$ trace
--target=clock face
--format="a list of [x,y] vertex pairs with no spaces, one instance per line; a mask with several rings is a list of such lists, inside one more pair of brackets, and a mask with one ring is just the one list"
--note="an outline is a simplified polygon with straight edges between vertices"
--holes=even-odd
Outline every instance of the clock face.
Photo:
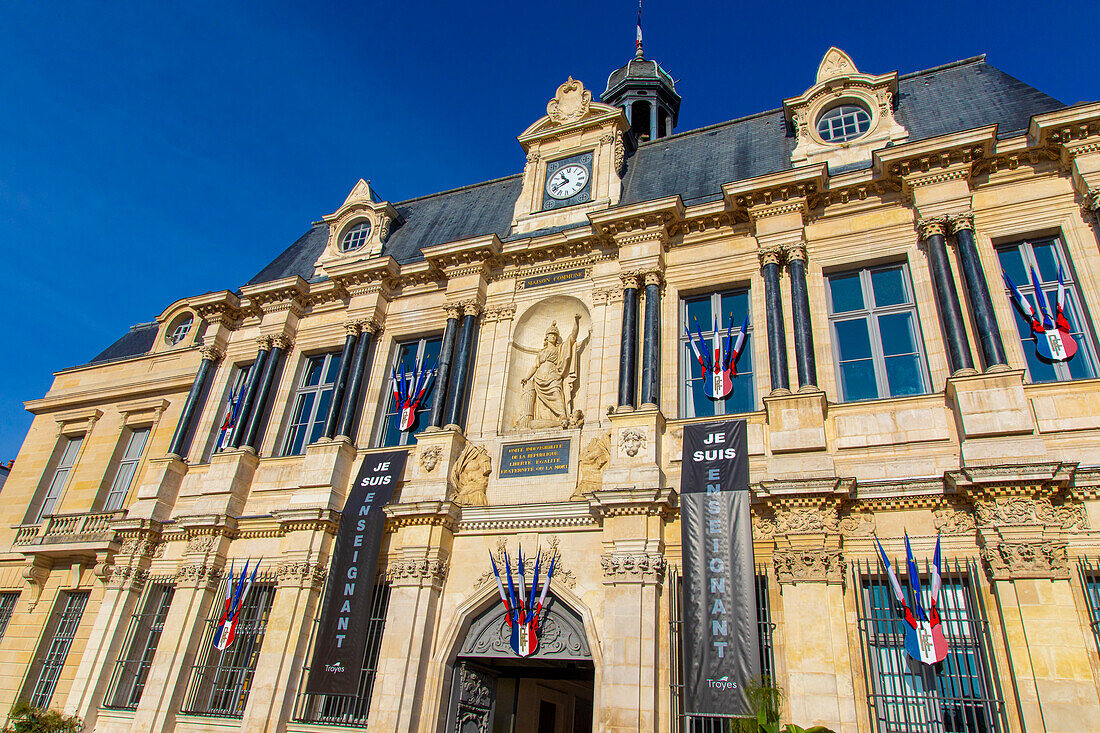
[[548,177],[545,188],[547,194],[556,199],[561,200],[571,198],[583,189],[588,181],[590,173],[587,167],[579,164],[570,164],[561,168]]

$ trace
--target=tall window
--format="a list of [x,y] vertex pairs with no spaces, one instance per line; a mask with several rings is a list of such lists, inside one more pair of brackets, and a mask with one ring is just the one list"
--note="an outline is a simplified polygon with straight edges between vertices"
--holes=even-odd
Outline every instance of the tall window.
[[109,492],[103,507],[103,511],[108,512],[116,511],[122,507],[139,464],[151,429],[146,427],[129,430],[127,443]]
[[61,449],[61,454],[37,515],[34,519],[35,523],[40,522],[43,517],[54,513],[63,490],[80,450],[84,436],[77,436],[64,438],[64,444]]
[[105,700],[105,707],[135,710],[142,695],[174,593],[174,586],[165,580],[150,580],[146,585],[142,600],[131,617],[125,641],[116,663],[114,673]]
[[2,638],[13,614],[16,603],[20,594],[18,590],[9,592],[0,592],[0,640]]
[[831,275],[827,279],[830,322],[841,402],[922,394],[931,391],[913,292],[907,266],[893,265]]
[[733,389],[725,399],[712,400],[704,393],[702,382],[702,369],[691,348],[685,326],[690,329],[693,337],[698,341],[698,333],[702,334],[704,345],[713,358],[712,336],[714,331],[714,315],[718,316],[720,331],[725,334],[732,316],[735,341],[746,316],[750,314],[749,289],[741,289],[683,298],[680,307],[680,337],[681,411],[684,417],[697,417],[751,412],[757,408],[753,378],[752,346],[751,342],[752,328],[750,319],[742,352],[736,365],[737,376],[733,378]]
[[[433,381],[431,386],[416,410],[417,418],[413,431],[405,432],[400,431],[400,409],[394,399],[390,376],[392,372],[387,371],[384,379],[385,407],[380,442],[380,446],[396,446],[416,443],[416,436],[428,426],[431,398],[432,393],[441,387]],[[437,374],[442,340],[439,336],[399,344],[391,367],[399,373],[403,365],[406,375],[414,374],[418,364],[423,367],[429,367]]]
[[34,661],[27,679],[29,692],[27,698],[33,707],[44,709],[48,708],[59,677],[63,668],[89,597],[89,591],[69,591],[60,593],[37,656]]
[[[357,692],[354,697],[309,694],[304,692],[299,693],[294,716],[294,721],[351,727],[366,727],[367,720],[388,607],[390,588],[389,584],[380,584],[375,587],[371,612],[365,628],[366,643]],[[303,669],[302,679],[299,689],[304,691],[309,672],[308,667]],[[319,618],[315,620],[314,638],[317,634]]]
[[336,378],[340,367],[341,353],[332,353],[308,357],[303,367],[294,398],[290,422],[284,442],[282,455],[299,455],[303,453],[306,446],[313,443],[321,437],[330,407]]
[[[253,365],[247,364],[235,367],[222,403],[218,409],[216,421],[214,428],[215,434],[212,447],[208,449],[210,454],[219,452],[228,448],[233,430],[240,418],[240,412],[243,405],[244,389]],[[205,459],[210,459],[208,454]]]
[[184,712],[217,717],[238,718],[242,716],[246,705],[275,592],[275,585],[270,582],[258,582],[253,584],[244,604],[232,644],[222,652],[213,647],[213,639],[225,605],[226,583],[221,583],[192,671]]
[[1079,561],[1079,575],[1086,602],[1090,624],[1098,648],[1100,648],[1100,566],[1088,559]]
[[1097,373],[1092,337],[1088,333],[1087,319],[1083,317],[1080,297],[1069,263],[1056,237],[1022,242],[997,248],[1001,269],[1035,307],[1035,291],[1030,275],[1032,267],[1037,272],[1043,292],[1052,311],[1056,313],[1059,267],[1063,273],[1066,293],[1064,313],[1071,327],[1071,334],[1078,347],[1077,353],[1070,361],[1049,363],[1036,354],[1036,340],[1029,323],[1014,304],[1012,308],[1027,364],[1027,368],[1032,382],[1044,382],[1096,377]]
[[[878,564],[860,563],[855,569],[855,586],[859,595],[859,629],[862,637],[870,716],[878,731],[885,733],[913,733],[936,730],[952,733],[985,733],[1005,728],[1003,700],[992,668],[988,625],[980,598],[972,583],[978,576],[974,565],[948,562],[944,566],[943,581],[938,607],[949,654],[934,676],[921,674],[921,665],[911,662],[904,649],[906,622],[899,617],[888,579]],[[929,609],[929,567],[925,565],[922,577],[923,608]],[[908,603],[913,604],[912,590],[903,581]],[[893,562],[896,572],[904,572],[904,562]]]

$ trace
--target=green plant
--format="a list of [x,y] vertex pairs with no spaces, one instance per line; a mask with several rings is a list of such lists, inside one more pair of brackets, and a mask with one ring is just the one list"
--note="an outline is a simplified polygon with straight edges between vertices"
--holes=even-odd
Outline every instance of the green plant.
[[5,728],[3,733],[81,733],[84,729],[83,721],[79,717],[65,715],[55,710],[43,710],[34,707],[23,701],[16,703],[11,712],[9,724]]
[[821,726],[805,728],[792,723],[780,725],[780,711],[784,694],[783,690],[766,675],[749,682],[746,686],[746,696],[755,714],[755,718],[746,718],[732,721],[731,733],[835,733],[829,729]]

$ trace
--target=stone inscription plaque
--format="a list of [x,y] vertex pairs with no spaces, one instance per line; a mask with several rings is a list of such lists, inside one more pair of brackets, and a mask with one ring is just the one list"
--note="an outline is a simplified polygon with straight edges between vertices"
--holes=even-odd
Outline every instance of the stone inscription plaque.
[[585,278],[586,268],[580,268],[525,278],[522,282],[522,288],[527,289],[536,288]]
[[569,457],[570,439],[506,445],[503,447],[498,477],[506,478],[563,473],[567,473],[569,469]]

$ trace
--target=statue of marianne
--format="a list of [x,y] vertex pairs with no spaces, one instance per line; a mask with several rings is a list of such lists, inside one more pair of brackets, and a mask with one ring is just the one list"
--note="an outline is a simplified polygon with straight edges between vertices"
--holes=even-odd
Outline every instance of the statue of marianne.
[[579,380],[579,354],[587,342],[590,334],[577,344],[581,315],[575,315],[572,329],[568,338],[562,341],[556,322],[552,322],[546,332],[542,348],[537,349],[515,344],[518,350],[535,356],[535,362],[528,374],[521,381],[522,392],[520,408],[514,422],[514,427],[521,429],[557,427],[563,428],[578,427],[583,423],[583,415],[572,407]]

